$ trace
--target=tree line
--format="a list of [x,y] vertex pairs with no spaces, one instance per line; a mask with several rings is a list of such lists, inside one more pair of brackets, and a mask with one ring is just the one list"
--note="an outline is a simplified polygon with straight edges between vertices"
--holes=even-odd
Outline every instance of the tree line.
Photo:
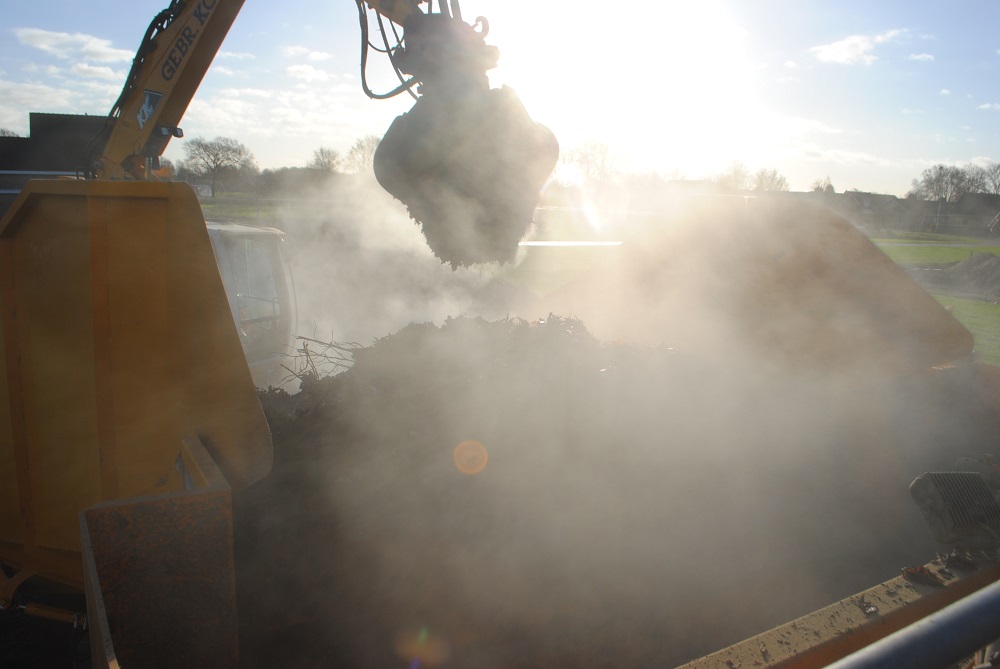
[[[955,202],[967,193],[1000,194],[1000,164],[989,161],[984,164],[969,163],[963,166],[938,164],[923,170],[919,178],[913,179],[906,197],[925,200]],[[754,170],[735,159],[723,172],[706,179],[724,190],[735,192],[789,191],[789,184],[786,178],[773,168],[761,168]],[[563,162],[574,166],[586,180],[598,183],[605,183],[613,181],[635,181],[635,175],[623,176],[616,166],[608,145],[599,142],[591,141],[566,153],[562,158]],[[812,181],[809,190],[815,192],[836,193],[829,176]],[[684,180],[684,175],[672,175],[674,180]]]
[[311,159],[304,168],[282,168],[260,170],[254,154],[238,140],[227,137],[217,137],[211,140],[199,137],[188,140],[184,145],[185,158],[174,165],[169,160],[161,159],[161,163],[169,169],[174,179],[210,185],[213,194],[225,191],[275,192],[321,184],[334,173],[371,173],[373,157],[381,138],[375,135],[366,135],[355,142],[344,157],[331,147],[320,147],[315,150]]
[[970,163],[962,167],[938,164],[924,170],[919,178],[912,181],[911,189],[906,197],[927,200],[943,200],[947,202],[955,202],[966,194],[975,193],[1000,194],[1000,164],[990,161],[985,166]]
[[[374,154],[381,137],[369,134],[357,140],[344,156],[330,147],[318,147],[304,168],[282,168],[260,170],[253,153],[236,139],[221,136],[211,140],[198,137],[187,141],[184,146],[185,159],[174,165],[168,159],[161,159],[176,179],[209,184],[213,193],[223,190],[277,191],[314,182],[319,183],[333,173],[370,173]],[[1000,194],[1000,164],[989,160],[984,164],[969,163],[963,166],[938,164],[923,170],[919,178],[913,179],[905,197],[933,201],[955,202],[968,193]],[[564,153],[560,160],[576,170],[585,181],[600,184],[641,179],[643,175],[623,175],[616,165],[609,145],[593,140]],[[707,179],[723,189],[735,192],[758,191],[789,191],[789,182],[776,169],[768,168],[753,170],[740,161],[732,161],[726,170]],[[834,193],[834,186],[828,177],[813,181],[809,190]],[[18,137],[18,133],[0,127],[0,137]],[[665,180],[685,180],[682,174],[674,174]],[[645,175],[647,181],[654,176],[661,182],[665,179],[657,175]]]
[[[562,162],[576,170],[584,180],[600,183],[625,180],[630,181],[635,180],[635,175],[623,175],[615,161],[610,147],[604,143],[590,140],[578,147],[565,152],[561,157]],[[773,168],[762,168],[753,170],[739,161],[732,161],[724,172],[709,179],[724,189],[740,192],[745,191],[789,191],[789,184],[786,178]],[[683,180],[683,174],[674,174],[668,179]]]

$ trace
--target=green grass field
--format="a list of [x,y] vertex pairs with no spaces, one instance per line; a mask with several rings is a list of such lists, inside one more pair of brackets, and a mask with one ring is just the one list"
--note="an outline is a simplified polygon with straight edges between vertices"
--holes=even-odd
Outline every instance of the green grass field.
[[946,244],[963,243],[978,244],[982,242],[982,238],[973,236],[924,232],[901,232],[895,233],[892,237],[882,238],[871,238],[876,244],[883,243],[893,243]]
[[279,208],[276,203],[259,200],[247,196],[241,197],[229,195],[218,198],[201,198],[200,202],[206,221],[239,221],[259,225],[272,223],[277,220]]
[[954,315],[973,335],[975,343],[975,349],[981,361],[990,364],[1000,366],[1000,305],[991,302],[953,298],[948,296],[934,295],[935,299],[945,306],[950,306]]
[[[900,265],[953,263],[961,261],[976,253],[989,253],[1000,256],[1000,247],[982,239],[926,234],[909,235],[886,239],[872,239],[887,256]],[[956,298],[945,295],[933,295],[942,304],[951,307],[954,315],[973,335],[977,352],[981,361],[1000,366],[1000,305],[988,301]]]
[[879,243],[880,249],[895,262],[902,265],[915,264],[949,263],[964,260],[974,253],[990,253],[1000,256],[1000,246],[977,245],[961,246],[944,246],[928,244],[896,245],[891,242]]

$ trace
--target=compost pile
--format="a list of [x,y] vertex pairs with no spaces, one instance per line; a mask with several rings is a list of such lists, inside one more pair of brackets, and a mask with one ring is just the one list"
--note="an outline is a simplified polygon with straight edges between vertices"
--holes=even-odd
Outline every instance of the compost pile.
[[985,299],[1000,300],[1000,258],[990,253],[974,253],[968,258],[948,268],[942,272],[952,284],[974,293]]
[[[762,373],[674,349],[599,342],[580,321],[553,316],[536,322],[455,318],[441,326],[413,324],[356,352],[350,371],[322,379],[305,376],[297,396],[271,389],[261,399],[274,433],[274,473],[236,497],[236,550],[243,666],[671,667],[857,592],[934,556],[935,548],[905,490],[914,476],[952,461],[978,438],[957,433],[975,406],[954,387],[945,388],[954,423],[929,427],[900,407],[927,407],[929,385],[910,377],[898,383],[851,373],[850,383],[833,373]],[[873,413],[871,408],[896,394],[900,403]]]
[[958,262],[911,266],[908,270],[910,275],[930,292],[945,292],[955,296],[996,302],[1000,300],[1000,258],[990,253],[970,253],[969,257]]

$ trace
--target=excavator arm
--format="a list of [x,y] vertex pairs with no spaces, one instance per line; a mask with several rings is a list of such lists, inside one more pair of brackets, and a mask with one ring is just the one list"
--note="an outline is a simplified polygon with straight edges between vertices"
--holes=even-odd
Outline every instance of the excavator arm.
[[[388,95],[374,94],[362,80],[367,95],[380,98],[409,91],[418,100],[411,111],[396,118],[375,155],[375,174],[382,186],[408,207],[410,215],[421,225],[432,251],[453,266],[514,259],[518,243],[530,225],[538,193],[558,159],[558,146],[552,132],[532,121],[512,90],[491,90],[485,72],[497,65],[499,50],[485,43],[489,23],[480,16],[473,25],[463,22],[459,0],[440,0],[437,13],[421,11],[418,0],[356,0],[361,18],[363,68],[369,44],[366,5],[392,24],[403,28],[403,36],[386,49],[402,84]],[[174,0],[152,20],[141,42],[122,92],[111,111],[106,129],[94,142],[87,174],[99,179],[148,179],[171,138],[182,136],[179,123],[245,0]]]
[[105,137],[98,139],[99,150],[92,166],[93,176],[99,179],[147,179],[149,163],[162,154],[171,138],[183,136],[178,125],[245,0],[172,0],[171,4],[153,19],[139,46],[123,90],[111,111]]
[[[142,39],[121,94],[111,110],[105,135],[97,139],[97,154],[91,167],[93,176],[99,179],[148,179],[148,162],[161,156],[171,138],[183,136],[178,125],[243,5],[245,0],[172,0],[170,5],[156,15]],[[401,25],[408,15],[419,11],[413,3],[391,0],[375,0],[367,4],[389,20]]]

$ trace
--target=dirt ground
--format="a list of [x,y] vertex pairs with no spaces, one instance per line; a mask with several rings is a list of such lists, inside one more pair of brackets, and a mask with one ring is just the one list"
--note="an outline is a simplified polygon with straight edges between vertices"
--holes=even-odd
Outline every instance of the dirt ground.
[[784,370],[779,382],[672,349],[601,343],[578,321],[553,316],[543,321],[451,319],[444,326],[412,325],[355,353],[356,365],[336,377],[307,380],[294,398],[273,390],[261,398],[274,432],[275,468],[271,476],[237,496],[236,540],[243,666],[470,667],[553,667],[674,666],[859,591],[933,557],[937,550],[906,490],[913,477],[991,449],[1000,420],[981,400],[969,369],[895,378],[858,370],[816,373]]

